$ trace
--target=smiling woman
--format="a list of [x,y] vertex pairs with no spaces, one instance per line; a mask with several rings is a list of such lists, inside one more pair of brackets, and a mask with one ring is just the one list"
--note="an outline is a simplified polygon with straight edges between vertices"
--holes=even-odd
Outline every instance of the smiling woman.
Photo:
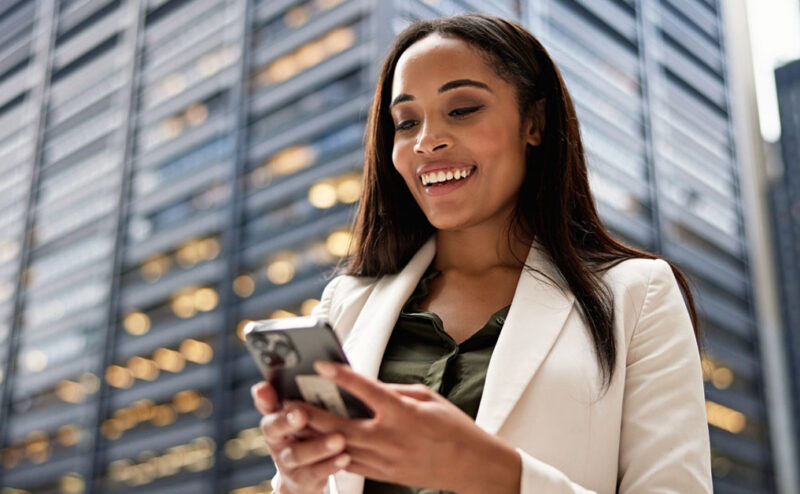
[[369,419],[344,419],[304,403],[278,403],[274,389],[265,382],[253,387],[254,404],[264,415],[261,426],[280,474],[272,482],[279,494],[308,493],[566,493],[711,492],[710,454],[699,351],[699,335],[692,294],[682,273],[657,255],[622,244],[608,233],[595,211],[575,110],[557,69],[541,44],[520,25],[491,15],[471,14],[414,23],[397,37],[381,68],[367,131],[363,192],[354,229],[354,248],[341,275],[330,281],[312,315],[331,321],[352,367],[319,364],[317,372],[364,401],[375,414]]

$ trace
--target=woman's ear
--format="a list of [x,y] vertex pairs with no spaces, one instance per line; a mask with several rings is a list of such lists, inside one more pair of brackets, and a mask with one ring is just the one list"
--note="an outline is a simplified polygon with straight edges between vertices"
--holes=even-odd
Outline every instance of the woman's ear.
[[537,146],[541,144],[546,122],[546,98],[541,98],[534,103],[528,118],[528,128],[526,134],[527,143],[533,146]]

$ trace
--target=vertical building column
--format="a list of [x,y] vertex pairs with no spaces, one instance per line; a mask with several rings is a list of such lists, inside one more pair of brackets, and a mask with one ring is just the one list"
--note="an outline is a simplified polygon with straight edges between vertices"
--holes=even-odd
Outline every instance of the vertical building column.
[[642,109],[643,133],[645,137],[645,152],[647,161],[648,183],[650,202],[652,230],[651,250],[655,252],[663,252],[661,211],[659,205],[658,171],[656,163],[655,148],[655,143],[658,137],[657,124],[652,116],[657,109],[660,79],[658,31],[657,33],[658,13],[654,7],[653,2],[645,0],[636,0],[636,7],[639,48],[641,93],[642,97]]
[[[112,146],[119,154],[122,167],[114,237],[115,243],[112,262],[113,266],[109,302],[107,310],[102,360],[95,374],[104,377],[105,371],[113,361],[119,317],[120,284],[123,268],[123,252],[130,195],[134,139],[136,124],[135,111],[138,99],[138,90],[137,86],[139,61],[143,40],[142,34],[147,1],[127,0],[122,8],[128,24],[122,35],[121,48],[128,60],[125,85],[117,94],[117,105],[121,108],[126,122],[124,127],[112,137],[117,143]],[[103,449],[106,443],[102,433],[102,425],[110,410],[110,390],[108,382],[103,378],[98,398],[91,447],[91,469],[87,477],[87,494],[93,494],[102,492],[104,464]]]
[[227,252],[226,267],[219,290],[220,302],[223,312],[222,323],[218,329],[216,357],[220,371],[213,392],[213,405],[216,421],[216,446],[214,467],[211,471],[214,492],[228,492],[230,471],[224,445],[233,431],[229,424],[234,411],[231,405],[234,386],[235,360],[232,344],[238,319],[237,299],[233,286],[240,269],[243,213],[246,188],[244,182],[247,158],[247,138],[249,118],[248,99],[251,36],[254,6],[252,0],[231,3],[228,7],[229,15],[238,17],[235,29],[230,29],[226,34],[229,43],[238,47],[236,56],[238,76],[230,91],[228,111],[234,121],[232,130],[235,134],[235,148],[233,162],[230,168],[228,182],[232,192],[226,211],[227,217],[226,228],[221,232],[223,252]]
[[[31,165],[31,172],[26,202],[24,222],[14,296],[10,328],[7,343],[4,369],[0,369],[2,373],[2,396],[0,400],[0,448],[6,445],[9,411],[12,395],[14,371],[18,357],[18,352],[23,303],[23,291],[25,284],[25,274],[30,258],[35,217],[36,194],[45,133],[45,115],[48,96],[54,38],[54,23],[56,9],[55,0],[42,0],[36,3],[36,11],[32,39],[32,59],[27,69],[30,76],[30,88],[25,103],[33,116],[29,125],[35,136],[32,140]],[[0,470],[0,485],[4,485],[2,468]]]
[[778,493],[800,492],[797,467],[797,450],[792,413],[785,355],[782,348],[782,326],[779,304],[780,300],[773,256],[772,234],[768,208],[768,182],[760,132],[745,2],[741,0],[719,1],[725,26],[729,98],[736,152],[740,177],[740,192],[745,206],[743,212],[745,223],[752,288],[759,329],[758,334],[765,378],[764,383],[767,412],[770,418],[770,435]]

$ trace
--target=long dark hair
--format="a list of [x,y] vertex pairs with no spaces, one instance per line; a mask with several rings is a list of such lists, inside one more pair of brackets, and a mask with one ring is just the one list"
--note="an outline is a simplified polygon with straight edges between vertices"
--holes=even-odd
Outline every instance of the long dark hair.
[[[399,272],[435,230],[392,165],[393,125],[389,112],[391,84],[398,59],[409,46],[432,33],[458,38],[478,48],[499,76],[514,86],[521,116],[530,115],[536,102],[545,97],[546,102],[543,138],[539,146],[528,146],[526,174],[516,204],[509,236],[523,234],[538,241],[545,248],[573,293],[588,322],[605,385],[611,385],[617,354],[614,336],[613,295],[598,274],[626,259],[637,258],[659,259],[657,255],[625,245],[610,235],[599,218],[588,182],[586,162],[574,106],[559,72],[546,50],[533,35],[517,23],[490,15],[471,13],[463,15],[415,22],[397,36],[381,68],[366,131],[363,192],[353,229],[353,254],[347,259],[346,272],[353,275],[374,277]],[[669,263],[687,301],[698,347],[702,351],[702,341],[693,297],[686,279],[673,263]]]

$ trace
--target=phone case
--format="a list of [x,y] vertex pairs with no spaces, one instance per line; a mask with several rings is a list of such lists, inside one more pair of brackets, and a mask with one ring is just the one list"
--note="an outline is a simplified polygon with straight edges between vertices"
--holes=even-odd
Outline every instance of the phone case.
[[364,418],[373,416],[372,412],[365,404],[345,390],[318,375],[312,365],[317,360],[338,362],[348,364],[337,337],[327,320],[307,316],[298,317],[252,321],[245,326],[245,343],[265,379],[274,387],[280,401],[291,400],[304,401],[338,415],[349,418]]

